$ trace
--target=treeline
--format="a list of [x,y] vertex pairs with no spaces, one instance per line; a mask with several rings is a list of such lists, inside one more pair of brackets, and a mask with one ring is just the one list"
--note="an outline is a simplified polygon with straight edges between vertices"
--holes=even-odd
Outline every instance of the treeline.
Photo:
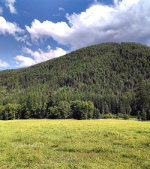
[[19,104],[12,104],[4,102],[4,105],[0,106],[0,120],[24,119],[35,118],[41,119],[45,118],[54,119],[68,119],[72,118],[80,120],[83,119],[89,119],[112,118],[122,118],[127,119],[131,116],[135,116],[141,120],[150,120],[150,96],[145,84],[144,80],[140,77],[139,83],[134,96],[130,97],[129,93],[119,97],[115,96],[102,96],[91,94],[89,93],[85,95],[84,93],[79,93],[74,89],[69,87],[65,87],[61,88],[54,92],[51,92],[49,96],[45,99],[44,97],[41,99],[35,94],[26,95],[26,97],[22,96],[19,99]]
[[100,109],[95,108],[93,103],[90,101],[86,102],[77,100],[70,103],[69,103],[65,101],[60,102],[57,106],[48,107],[44,110],[43,108],[42,110],[36,109],[30,109],[24,106],[25,105],[13,104],[8,104],[4,106],[0,106],[0,120],[6,120],[25,119],[34,119],[32,118],[41,119],[45,119],[43,118],[52,119],[75,119],[79,120],[92,119],[118,118],[129,119],[131,115],[127,114],[120,114],[122,113],[114,114],[109,113],[107,114],[101,114],[99,110]]
[[109,112],[110,113],[106,113],[102,114],[99,109],[94,106],[93,102],[89,101],[85,101],[78,100],[70,102],[70,103],[66,101],[62,101],[56,104],[53,103],[53,101],[48,103],[44,106],[39,108],[38,106],[29,104],[31,105],[21,104],[23,105],[17,104],[8,104],[4,106],[0,106],[0,120],[5,120],[24,119],[28,119],[32,118],[41,119],[45,118],[52,119],[72,119],[72,118],[80,120],[89,119],[111,118],[122,118],[127,119],[130,117],[130,113],[126,114],[126,112],[113,114]]
[[[92,116],[86,115],[87,118],[117,117],[120,116],[137,116],[139,119],[146,120],[150,119],[149,115],[150,107],[150,72],[149,74],[150,66],[150,48],[141,44],[131,43],[105,43],[103,44],[97,45],[81,49],[56,59],[51,60],[31,67],[22,69],[1,71],[0,74],[0,119],[50,118],[74,118],[75,107],[73,107],[73,102],[80,102],[84,105],[85,104],[94,105]],[[62,113],[63,108],[67,113]]]
[[[97,111],[94,107],[94,105],[92,102],[88,101],[89,102],[82,101],[76,100],[78,101],[73,101],[70,103],[69,103],[65,101],[61,101],[58,105],[54,105],[50,107],[49,108],[47,104],[46,107],[42,107],[42,109],[36,108],[33,104],[33,108],[30,104],[30,107],[25,106],[27,105],[12,104],[8,104],[0,107],[0,119],[3,120],[22,119],[38,118],[39,119],[47,118],[52,119],[68,119],[72,118],[80,120],[87,119],[91,119],[97,117],[98,115],[99,112],[96,112]],[[95,111],[97,114],[97,115],[95,115]],[[50,104],[52,103],[47,103]]]

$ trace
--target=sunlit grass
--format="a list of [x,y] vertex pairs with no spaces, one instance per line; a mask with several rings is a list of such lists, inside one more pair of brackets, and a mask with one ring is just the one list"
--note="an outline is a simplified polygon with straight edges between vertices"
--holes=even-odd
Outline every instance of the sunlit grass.
[[126,169],[130,168],[137,169],[150,169],[150,122],[129,121],[119,120],[87,120],[83,121],[69,120],[17,120],[15,121],[0,121],[0,168],[4,169],[7,168],[39,168],[43,169],[56,168],[75,168],[80,169],[87,168],[91,169],[102,168]]

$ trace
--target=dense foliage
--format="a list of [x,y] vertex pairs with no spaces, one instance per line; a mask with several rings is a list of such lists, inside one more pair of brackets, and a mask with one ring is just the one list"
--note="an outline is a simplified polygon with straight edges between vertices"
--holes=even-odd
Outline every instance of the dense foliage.
[[139,119],[144,120],[150,120],[150,48],[141,44],[131,43],[106,43],[97,45],[81,49],[56,59],[51,60],[31,67],[15,70],[0,71],[0,119],[33,118],[75,118],[79,119],[98,118],[102,115],[111,114],[118,115],[118,114],[138,116]]

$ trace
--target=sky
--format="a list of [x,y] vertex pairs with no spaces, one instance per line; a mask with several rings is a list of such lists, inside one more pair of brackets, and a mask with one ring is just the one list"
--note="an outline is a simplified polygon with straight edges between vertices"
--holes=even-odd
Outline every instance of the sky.
[[107,42],[135,42],[144,44],[150,46],[150,0],[0,0],[0,70],[10,69],[14,69],[31,66],[51,59],[59,57],[77,49],[96,44]]

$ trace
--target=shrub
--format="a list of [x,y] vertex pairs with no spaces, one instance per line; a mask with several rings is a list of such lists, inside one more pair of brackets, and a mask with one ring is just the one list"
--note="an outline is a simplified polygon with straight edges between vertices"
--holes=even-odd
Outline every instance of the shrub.
[[123,117],[124,120],[128,120],[130,118],[128,114],[124,114]]
[[71,108],[73,116],[73,118],[80,120],[84,119],[88,119],[93,118],[94,108],[94,104],[90,101],[86,102],[86,101],[75,100],[77,101],[73,101],[71,104]]
[[116,117],[117,118],[121,118],[127,120],[131,117],[127,114],[119,113],[118,113]]
[[99,109],[95,108],[94,109],[93,118],[96,119],[100,119],[100,113]]
[[108,114],[102,114],[101,113],[100,118],[105,119],[109,119],[116,118],[116,115],[114,115],[110,113]]

